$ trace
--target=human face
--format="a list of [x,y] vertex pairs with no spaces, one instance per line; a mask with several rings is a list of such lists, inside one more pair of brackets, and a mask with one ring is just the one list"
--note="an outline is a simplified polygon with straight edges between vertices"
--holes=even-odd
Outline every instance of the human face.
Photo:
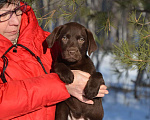
[[[14,13],[13,13],[10,19],[6,21],[2,22],[0,22],[0,34],[7,38],[9,40],[13,42],[17,37],[18,36],[21,20],[21,15],[18,16]],[[16,4],[9,4],[8,6],[7,2],[0,10],[0,15],[9,11],[12,11],[17,7],[19,6]]]

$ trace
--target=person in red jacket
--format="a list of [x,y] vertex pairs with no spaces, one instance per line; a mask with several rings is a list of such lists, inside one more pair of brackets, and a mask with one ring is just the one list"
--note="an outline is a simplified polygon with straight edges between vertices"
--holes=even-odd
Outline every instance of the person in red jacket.
[[[56,103],[63,101],[70,97],[70,94],[76,97],[83,102],[87,103],[92,104],[92,101],[86,99],[82,96],[82,92],[87,81],[90,75],[84,72],[76,70],[72,71],[74,74],[74,83],[69,85],[65,85],[59,78],[57,74],[53,73],[49,73],[51,68],[52,60],[51,56],[50,49],[46,47],[45,40],[50,33],[42,30],[38,23],[34,13],[30,6],[23,2],[20,2],[20,0],[0,0],[0,73],[0,120],[6,120],[10,119],[15,120],[55,120],[55,111]],[[101,85],[98,97],[102,97],[106,94],[108,94],[107,88],[105,85]]]

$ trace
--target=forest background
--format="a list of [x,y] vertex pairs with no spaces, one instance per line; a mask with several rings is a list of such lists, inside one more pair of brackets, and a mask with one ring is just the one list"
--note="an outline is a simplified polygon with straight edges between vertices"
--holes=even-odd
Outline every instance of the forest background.
[[73,21],[77,22],[83,25],[90,30],[93,34],[96,41],[98,45],[98,50],[92,54],[91,58],[94,62],[96,69],[102,73],[104,77],[107,86],[108,86],[110,94],[103,98],[104,107],[105,115],[104,120],[150,120],[150,1],[148,0],[25,0],[34,10],[40,25],[43,29],[52,32],[54,28],[60,25],[64,24],[68,22]]

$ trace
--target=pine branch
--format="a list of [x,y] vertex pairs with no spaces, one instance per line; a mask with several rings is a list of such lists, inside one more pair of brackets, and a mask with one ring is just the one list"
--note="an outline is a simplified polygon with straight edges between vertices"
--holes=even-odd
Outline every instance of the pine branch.
[[[129,43],[126,41],[120,41],[120,42],[119,46],[114,45],[115,49],[114,48],[115,59],[119,61],[120,61],[120,63],[125,65],[128,66],[133,66],[133,65],[137,66],[138,69],[144,69],[148,66],[150,65],[150,52],[149,48],[150,50],[149,42],[148,44],[146,40],[140,40],[139,42],[135,44],[136,43]],[[150,69],[149,66],[148,69]]]
[[124,56],[126,57],[132,61],[135,62],[146,62],[144,63],[150,62],[150,60],[146,60],[134,59],[130,57],[127,55]]

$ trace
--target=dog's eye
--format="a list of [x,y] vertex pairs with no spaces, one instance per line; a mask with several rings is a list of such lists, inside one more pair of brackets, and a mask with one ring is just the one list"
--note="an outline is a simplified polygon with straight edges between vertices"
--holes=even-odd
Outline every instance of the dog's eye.
[[63,36],[62,39],[62,41],[66,44],[68,40],[69,39],[65,36]]
[[83,44],[85,40],[83,39],[85,38],[79,38],[78,41],[80,44]]

